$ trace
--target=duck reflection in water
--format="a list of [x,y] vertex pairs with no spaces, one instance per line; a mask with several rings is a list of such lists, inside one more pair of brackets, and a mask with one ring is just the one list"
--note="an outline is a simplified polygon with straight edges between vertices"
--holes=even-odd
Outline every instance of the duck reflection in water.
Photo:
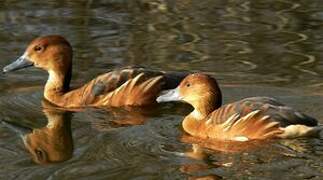
[[188,158],[194,160],[185,163],[181,165],[179,170],[183,173],[189,175],[189,179],[222,179],[220,175],[208,170],[212,169],[225,168],[229,168],[235,164],[234,160],[226,158],[224,160],[211,158],[213,155],[218,156],[229,156],[233,154],[240,154],[244,152],[251,152],[267,145],[269,141],[251,141],[245,142],[231,141],[223,142],[225,141],[207,140],[203,139],[192,136],[184,132],[180,137],[180,141],[186,144],[190,144],[191,148],[182,153],[179,153],[180,156]]
[[70,112],[54,108],[48,101],[44,100],[42,101],[43,111],[48,121],[45,127],[33,129],[25,127],[15,124],[7,122],[2,121],[7,127],[13,130],[18,133],[22,137],[24,145],[28,151],[31,155],[33,161],[39,164],[48,164],[62,162],[67,160],[71,158],[73,153],[73,142],[71,128],[71,121],[72,113]]
[[93,114],[93,110],[87,111],[89,119],[93,119],[91,124],[93,128],[99,131],[108,131],[115,128],[122,127],[138,125],[143,125],[157,113],[155,107],[149,107],[145,108],[137,107],[125,107],[121,108],[116,108],[98,109],[94,109],[95,112]]

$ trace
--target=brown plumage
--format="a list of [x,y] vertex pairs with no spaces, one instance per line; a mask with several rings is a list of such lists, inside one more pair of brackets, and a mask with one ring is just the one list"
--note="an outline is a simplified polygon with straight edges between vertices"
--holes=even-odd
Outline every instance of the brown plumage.
[[169,73],[158,71],[149,70],[142,68],[132,68],[130,67],[113,71],[99,76],[78,89],[70,89],[70,83],[72,72],[72,47],[66,39],[57,35],[51,35],[38,38],[32,41],[28,46],[24,54],[17,60],[3,69],[4,72],[12,71],[30,66],[34,66],[42,69],[48,71],[49,77],[44,89],[44,97],[52,103],[60,107],[73,108],[89,106],[112,106],[116,107],[123,106],[141,106],[156,103],[155,99],[161,90],[176,87],[186,74],[184,73]]
[[320,131],[321,127],[317,126],[317,121],[310,117],[280,103],[273,98],[263,97],[256,97],[248,98],[222,106],[221,105],[222,94],[215,79],[205,74],[197,73],[188,76],[183,80],[177,88],[162,93],[156,100],[160,102],[171,101],[183,101],[189,103],[194,107],[194,111],[184,118],[183,125],[183,129],[192,136],[203,138],[212,138],[226,140],[244,141],[252,139],[265,139],[277,137],[284,138],[313,135]]

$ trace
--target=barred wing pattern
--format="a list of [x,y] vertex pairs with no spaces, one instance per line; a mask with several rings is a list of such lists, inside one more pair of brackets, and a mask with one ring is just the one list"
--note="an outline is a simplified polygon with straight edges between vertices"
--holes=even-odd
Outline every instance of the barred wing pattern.
[[113,106],[115,107],[129,105],[144,105],[154,103],[157,96],[161,90],[169,88],[176,87],[185,76],[188,73],[171,73],[159,71],[149,70],[142,68],[123,68],[125,69],[115,70],[99,76],[82,87],[64,95],[65,102],[63,102],[63,106],[85,106],[89,105],[94,106]]
[[162,82],[163,76],[159,76],[151,78],[145,78],[145,74],[141,73],[134,78],[127,81],[119,87],[113,91],[105,95],[101,95],[101,98],[99,95],[98,101],[93,105],[111,106],[134,105],[145,105],[150,104],[155,101],[156,97],[161,90],[162,86]]
[[257,139],[263,139],[272,137],[278,134],[282,133],[280,127],[285,127],[289,125],[296,124],[300,124],[310,126],[316,126],[317,122],[315,119],[310,117],[280,103],[275,100],[276,99],[265,97],[254,97],[248,98],[224,106],[214,111],[207,119],[206,124],[209,126],[218,127],[212,130],[210,136],[223,136],[234,139],[244,138]]

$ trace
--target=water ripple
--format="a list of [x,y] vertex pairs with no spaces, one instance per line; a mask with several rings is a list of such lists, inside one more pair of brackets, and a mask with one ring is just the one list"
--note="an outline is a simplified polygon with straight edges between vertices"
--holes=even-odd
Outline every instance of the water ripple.
[[320,75],[316,72],[311,70],[305,69],[302,66],[315,63],[316,59],[315,60],[315,56],[294,51],[290,48],[289,47],[292,45],[302,42],[306,41],[308,38],[308,36],[302,33],[294,32],[287,31],[285,30],[287,26],[290,22],[290,19],[283,15],[286,13],[294,10],[300,7],[300,4],[288,1],[281,1],[291,5],[290,8],[285,9],[278,12],[277,13],[278,17],[280,18],[282,22],[280,26],[281,27],[276,30],[282,32],[289,34],[293,34],[298,36],[298,39],[290,41],[287,42],[283,44],[284,47],[288,47],[288,49],[287,52],[294,55],[300,56],[305,58],[305,60],[295,65],[292,67],[302,72],[317,76]]
[[[322,69],[321,56],[322,32],[320,28],[322,18],[322,3],[317,0],[311,1],[271,0],[254,1],[246,0],[210,0],[198,1],[140,0],[132,1],[108,0],[64,1],[60,0],[38,1],[0,1],[0,8],[0,40],[1,67],[22,53],[29,40],[36,36],[52,33],[65,35],[75,48],[73,83],[81,84],[100,73],[106,72],[118,66],[141,65],[164,70],[185,70],[191,72],[206,72],[217,78],[224,95],[224,102],[231,102],[245,97],[266,95],[274,97],[317,118],[322,122]],[[194,144],[180,141],[183,134],[181,123],[185,115],[192,110],[190,106],[169,103],[153,108],[150,113],[116,109],[89,109],[74,113],[71,123],[74,143],[73,157],[65,162],[43,166],[33,163],[20,138],[0,124],[0,154],[1,160],[0,179],[182,179],[200,177],[235,179],[279,179],[283,177],[291,179],[313,178],[322,179],[322,140],[317,138],[275,141],[258,150],[232,153],[223,153],[202,147],[204,154],[199,154],[201,158],[182,156],[190,153]],[[32,127],[40,127],[47,124],[40,104],[43,85],[46,80],[46,74],[31,68],[6,75],[0,75],[0,116],[6,120]],[[308,84],[312,84],[306,91],[302,88]]]

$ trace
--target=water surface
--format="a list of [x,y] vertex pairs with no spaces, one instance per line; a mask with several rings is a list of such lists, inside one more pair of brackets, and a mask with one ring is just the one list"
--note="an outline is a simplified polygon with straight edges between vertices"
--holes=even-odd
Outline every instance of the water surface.
[[[206,0],[202,1],[184,0],[138,0],[132,1],[116,0],[76,1],[58,0],[42,1],[31,0],[27,1],[0,1],[0,68],[22,55],[27,44],[37,36],[51,34],[61,34],[70,41],[74,48],[73,85],[81,84],[100,74],[118,67],[130,65],[139,65],[162,70],[205,72],[212,74],[218,81],[223,92],[225,103],[251,96],[271,96],[291,106],[315,117],[323,124],[323,65],[322,61],[323,33],[323,3],[319,0],[300,1],[272,0],[253,1],[243,0]],[[131,113],[126,109],[87,109],[81,112],[72,113],[56,111],[49,113],[43,110],[42,95],[43,86],[47,78],[47,73],[34,68],[24,70],[0,76],[0,118],[10,123],[0,124],[0,179],[172,179],[183,179],[201,177],[236,179],[323,179],[323,140],[318,138],[272,141],[248,150],[232,153],[225,153],[201,147],[201,155],[195,158],[184,156],[192,150],[192,143],[186,142],[181,126],[182,119],[191,109],[188,105],[168,104],[154,107],[146,111],[138,109]],[[43,133],[48,121],[62,122],[59,127],[65,132],[65,141],[55,144],[56,162],[48,161],[52,156],[44,156],[45,146],[36,154],[28,151],[23,140],[33,128]]]

